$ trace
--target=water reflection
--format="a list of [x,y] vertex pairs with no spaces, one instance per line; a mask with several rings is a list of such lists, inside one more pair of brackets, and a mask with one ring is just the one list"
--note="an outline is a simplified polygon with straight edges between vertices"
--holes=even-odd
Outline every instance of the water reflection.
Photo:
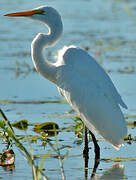
[[[101,0],[95,0],[63,1],[51,0],[53,1],[34,0],[32,6],[32,1],[23,0],[21,1],[14,1],[6,0],[1,2],[1,14],[4,14],[9,11],[11,12],[18,9],[20,4],[22,10],[45,4],[52,6],[60,10],[63,17],[64,27],[64,33],[63,38],[57,46],[50,50],[50,52],[58,52],[56,51],[65,45],[74,44],[85,49],[99,60],[107,71],[109,72],[112,79],[116,84],[124,99],[128,103],[129,110],[127,114],[131,115],[136,113],[135,103],[134,99],[136,99],[136,75],[136,55],[135,51],[136,47],[136,34],[135,36],[136,27],[135,1],[121,0],[117,2],[113,0],[109,1]],[[33,104],[19,104],[14,103],[8,104],[2,103],[3,99],[8,99],[21,102],[24,101],[34,102],[38,100],[54,100],[58,99],[58,93],[55,87],[35,73],[33,73],[33,66],[31,65],[30,50],[30,46],[32,38],[37,32],[46,31],[39,25],[37,28],[34,23],[23,20],[22,21],[14,19],[12,21],[1,16],[0,40],[1,44],[0,56],[1,60],[0,70],[1,88],[0,98],[2,107],[7,111],[8,115],[11,120],[28,119],[33,122],[43,122],[43,117],[45,113],[49,116],[57,113],[62,115],[68,109],[68,105],[52,104]],[[105,171],[99,171],[98,167],[97,172],[101,173],[95,175],[95,179],[114,179],[115,174],[122,174],[115,178],[116,179],[123,177],[123,170],[122,168],[114,166],[110,167],[106,162],[102,166]],[[21,180],[30,177],[31,172],[24,163],[20,163],[24,159],[17,156],[16,167],[13,179],[20,179]],[[82,151],[82,146],[77,146],[72,144],[73,132],[66,133],[64,130],[59,137],[66,143],[72,147],[71,154],[75,153],[77,154]],[[126,145],[118,155],[111,149],[110,157],[121,156],[125,154],[128,158],[135,154],[136,143],[132,142],[131,146]],[[70,167],[80,166],[81,161],[73,156],[71,164],[71,157],[64,161],[66,176],[69,171]],[[136,174],[135,167],[135,162],[128,162],[129,160],[125,162],[127,171],[127,175],[135,179]],[[58,168],[58,158],[55,162],[54,158],[50,158],[46,166],[47,169],[52,168]],[[61,119],[53,117],[53,119],[61,126],[67,125],[65,124],[67,119],[71,122],[71,118],[61,118]],[[81,175],[74,170],[71,170],[70,175],[71,180],[76,179]],[[34,144],[33,146],[36,152],[44,153],[41,146],[37,146],[40,144]],[[60,172],[56,171],[48,172],[47,173],[53,178],[59,176]],[[8,173],[1,174],[0,178],[9,179]],[[135,136],[135,130],[129,129],[129,133]],[[91,174],[90,175],[88,168],[85,169],[89,179]],[[47,59],[50,59],[54,54],[48,57],[49,52],[46,52]],[[133,17],[129,15],[128,10],[133,13]],[[102,154],[104,155],[105,150],[102,150]],[[28,134],[33,132],[28,130]],[[109,169],[105,169],[108,165]],[[0,167],[4,169],[8,167]],[[127,13],[125,10],[127,6]],[[20,172],[20,168],[23,170]]]
[[[97,173],[96,172],[100,163],[100,160],[95,157],[94,161],[94,165],[90,178],[92,180],[118,180],[123,179],[125,178],[126,180],[126,176],[124,174],[124,165],[121,165],[118,163],[113,164],[110,168],[103,172],[103,175],[99,177]],[[85,166],[84,171],[84,180],[88,180],[89,175],[88,172],[88,156],[89,158],[88,153],[89,152],[88,150],[86,154],[84,154],[84,166],[85,164],[84,168]]]
[[3,170],[7,171],[12,173],[14,171],[15,167],[14,163],[13,165],[2,166]]
[[110,180],[108,179],[113,180],[118,180],[126,178],[126,176],[124,174],[124,168],[125,170],[124,165],[120,165],[119,163],[116,163],[112,165],[108,170],[104,171],[103,175],[99,177],[97,174],[92,178],[90,179],[93,180]]

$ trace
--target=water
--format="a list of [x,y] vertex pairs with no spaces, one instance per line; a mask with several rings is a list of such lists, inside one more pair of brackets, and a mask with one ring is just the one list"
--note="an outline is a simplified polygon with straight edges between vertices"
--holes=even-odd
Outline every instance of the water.
[[[38,0],[29,1],[25,0],[14,1],[6,0],[1,3],[1,14],[0,19],[1,23],[0,30],[0,44],[1,48],[0,55],[0,83],[1,81],[0,99],[1,107],[11,122],[15,122],[16,120],[27,119],[31,122],[42,122],[49,121],[56,122],[61,127],[65,127],[70,126],[65,123],[74,123],[73,119],[67,118],[47,118],[48,115],[65,114],[71,107],[67,104],[23,104],[3,103],[10,100],[19,102],[24,101],[40,101],[44,100],[51,101],[62,100],[58,93],[57,89],[54,84],[41,77],[38,73],[34,72],[30,54],[30,44],[35,35],[39,32],[46,32],[47,30],[43,25],[21,18],[12,18],[2,17],[6,13],[30,9],[42,5],[49,5],[54,7],[61,13],[64,25],[64,33],[61,41],[54,47],[46,51],[46,54],[49,59],[54,59],[59,49],[65,45],[73,44],[80,47],[87,49],[89,53],[97,59],[107,71],[129,108],[128,110],[123,110],[124,114],[131,115],[136,115],[135,101],[136,97],[136,75],[135,71],[136,63],[136,43],[136,14],[135,9],[136,5],[136,1],[119,0],[118,2],[105,0],[88,0],[70,1],[54,0],[50,1]],[[64,170],[66,175],[66,179],[84,179],[84,161],[82,157],[83,143],[78,145],[75,143],[76,139],[74,132],[66,132],[62,131],[58,136],[60,145],[68,145],[72,148],[69,153],[69,157],[64,161]],[[136,176],[136,165],[135,161],[124,161],[120,163],[123,167],[110,162],[101,161],[97,171],[97,175],[96,179],[109,179],[105,175],[110,174],[110,179],[129,179],[134,180]],[[0,167],[0,177],[3,179],[32,179],[31,169],[17,149],[13,147],[16,154],[15,168],[13,172],[5,171],[3,167]],[[109,143],[100,141],[101,153],[101,158],[129,157],[136,158],[136,146],[134,141],[131,145],[127,144],[119,151],[114,150]],[[61,172],[57,170],[60,169],[58,158],[47,158],[44,163],[45,175],[52,179],[61,179]],[[51,148],[47,145],[44,149],[40,141],[36,144],[32,144],[35,155],[44,154]],[[92,171],[94,154],[91,148],[89,162],[89,169],[88,173],[90,177]],[[129,133],[135,136],[135,129],[129,129]],[[34,134],[30,126],[27,134]],[[1,141],[1,151],[5,146]],[[53,144],[56,138],[52,138]],[[89,145],[92,147],[92,141]],[[20,135],[22,132],[17,131]]]

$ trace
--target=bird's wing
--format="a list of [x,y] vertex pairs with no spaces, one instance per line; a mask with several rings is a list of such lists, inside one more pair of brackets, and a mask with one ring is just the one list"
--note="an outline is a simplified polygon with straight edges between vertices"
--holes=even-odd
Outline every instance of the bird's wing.
[[124,103],[120,95],[112,82],[110,78],[104,70],[88,53],[81,49],[72,47],[67,50],[63,56],[63,64],[69,65],[73,66],[71,67],[82,76],[80,77],[88,78],[88,81],[90,78],[90,81],[94,81],[95,84],[100,88],[110,101],[110,102],[114,104],[114,105],[119,104],[124,108],[128,109],[127,108],[126,104]]
[[[81,56],[77,57],[83,58],[83,63],[78,65],[83,67],[76,67],[77,63],[74,64],[71,58],[78,58],[73,54],[73,56],[67,55],[67,51],[64,55],[64,60],[63,65],[58,67],[57,84],[61,93],[72,107],[79,115],[82,119],[86,125],[94,134],[99,133],[107,140],[117,148],[123,143],[123,137],[126,135],[127,131],[123,115],[117,102],[112,100],[111,96],[114,86],[110,89],[108,85],[107,84],[112,80],[106,78],[105,72],[95,63],[94,63],[92,59],[90,65],[88,62],[89,60],[87,59],[87,65],[85,58],[89,58],[89,57],[81,53],[82,57]],[[105,82],[104,86],[99,85],[101,80]],[[92,76],[100,76],[105,76],[100,78],[92,78]],[[87,72],[88,70],[94,73]],[[88,67],[85,67],[85,63]],[[107,91],[106,88],[109,88]],[[79,59],[79,63],[81,62]]]

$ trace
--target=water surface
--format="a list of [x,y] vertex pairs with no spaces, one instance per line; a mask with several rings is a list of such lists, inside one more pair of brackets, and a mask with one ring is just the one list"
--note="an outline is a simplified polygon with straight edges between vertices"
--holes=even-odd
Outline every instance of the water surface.
[[[65,45],[69,45],[73,44],[82,48],[87,49],[89,53],[97,59],[109,74],[123,98],[128,106],[128,110],[123,110],[125,115],[136,115],[135,101],[136,97],[136,75],[135,71],[136,63],[136,14],[135,10],[136,6],[136,1],[119,0],[118,2],[105,0],[84,0],[74,1],[54,0],[50,1],[38,0],[29,1],[25,0],[4,0],[1,4],[1,14],[0,19],[1,23],[0,30],[0,83],[1,81],[0,99],[1,107],[11,122],[15,122],[16,120],[27,119],[31,122],[44,122],[49,121],[56,122],[61,127],[65,127],[70,126],[66,123],[74,123],[73,119],[69,118],[47,118],[47,116],[64,114],[72,108],[67,104],[22,104],[5,103],[10,100],[19,102],[38,101],[51,101],[62,100],[55,85],[45,79],[35,72],[31,61],[30,48],[31,41],[38,32],[47,32],[47,29],[42,25],[32,21],[21,18],[12,18],[2,17],[6,13],[30,9],[34,8],[41,5],[49,5],[54,7],[61,13],[64,25],[64,31],[62,39],[56,46],[45,51],[47,58],[53,60],[57,54],[57,51]],[[58,135],[59,145],[66,145],[71,147],[68,158],[64,162],[64,169],[67,180],[84,179],[84,161],[82,157],[83,144],[75,144],[76,139],[74,131],[66,132],[63,131]],[[108,174],[111,179],[129,179],[134,180],[136,176],[136,162],[128,160],[115,165],[112,161],[108,162],[102,161],[97,170],[97,175],[96,179],[106,179]],[[3,179],[32,179],[31,169],[17,149],[13,147],[16,154],[15,168],[13,172],[6,171],[0,166],[0,177]],[[136,158],[136,146],[134,141],[132,144],[125,144],[120,151],[116,151],[109,143],[100,141],[101,153],[101,158],[114,158],[119,157],[132,158]],[[47,158],[44,165],[46,176],[53,180],[61,179],[61,175],[58,158]],[[40,141],[36,144],[32,144],[34,154],[39,155],[47,153],[50,148],[48,145],[44,148]],[[94,154],[91,148],[89,162],[89,178],[92,173]],[[129,128],[129,132],[135,138],[135,129]],[[30,126],[27,134],[34,134]],[[5,148],[5,144],[1,143],[1,151]],[[92,142],[88,145],[92,148]],[[62,154],[65,154],[66,150],[65,148]],[[20,134],[23,132],[15,131]],[[55,138],[51,139],[55,142]]]

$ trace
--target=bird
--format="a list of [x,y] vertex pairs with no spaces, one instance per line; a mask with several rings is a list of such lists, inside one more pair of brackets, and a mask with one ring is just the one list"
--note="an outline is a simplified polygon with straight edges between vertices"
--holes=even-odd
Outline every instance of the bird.
[[62,21],[61,16],[58,11],[54,8],[49,6],[40,6],[40,7],[27,11],[6,14],[5,16],[12,17],[24,17],[39,21],[44,24],[48,29],[48,33],[38,33],[34,39],[31,44],[31,55],[33,63],[35,68],[43,77],[56,84],[59,92],[62,97],[64,97],[81,119],[89,130],[92,136],[94,143],[96,146],[96,151],[99,150],[99,146],[95,138],[95,136],[99,134],[115,148],[115,149],[119,150],[124,143],[124,138],[127,134],[127,129],[126,124],[121,107],[127,109],[127,106],[122,99],[122,98],[109,76],[103,68],[89,53],[84,50],[73,45],[68,46],[64,46],[58,53],[58,60],[53,63],[47,60],[44,54],[44,50],[53,46],[60,40],[63,32],[63,25]]

